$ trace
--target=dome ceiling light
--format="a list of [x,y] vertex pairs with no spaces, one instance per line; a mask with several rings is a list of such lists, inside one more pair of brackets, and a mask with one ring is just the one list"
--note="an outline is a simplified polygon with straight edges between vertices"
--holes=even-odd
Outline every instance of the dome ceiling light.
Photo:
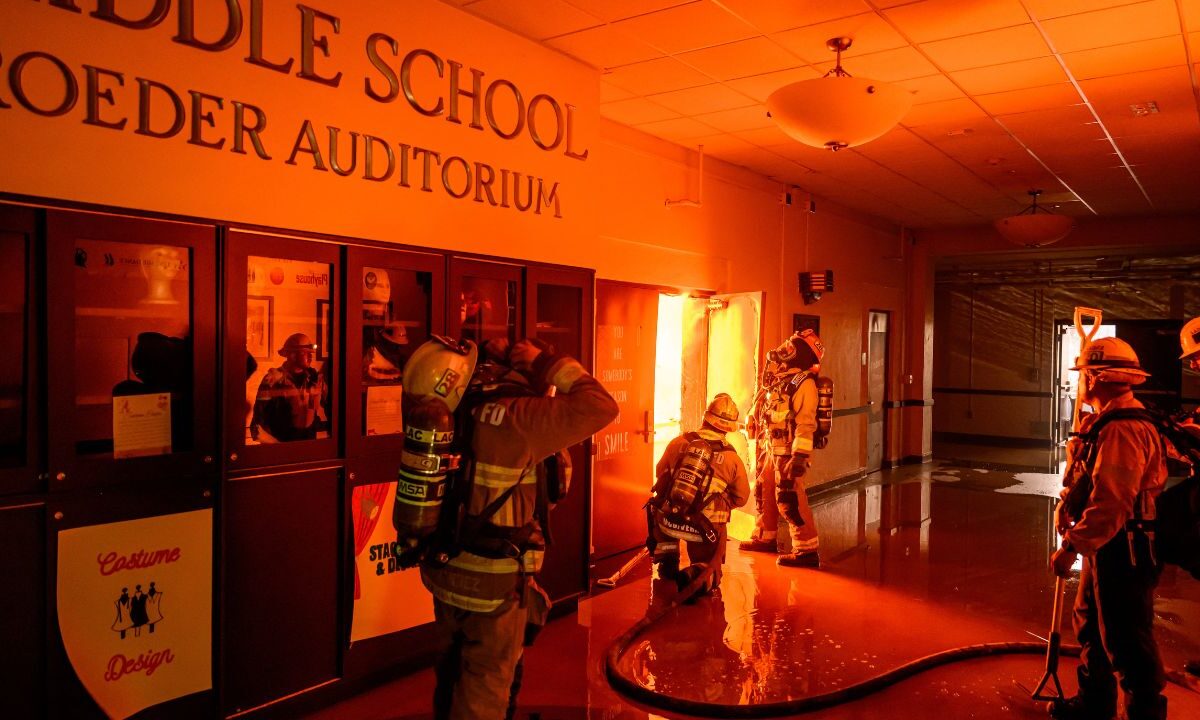
[[852,38],[838,37],[827,41],[826,46],[837,53],[836,66],[822,77],[793,83],[776,90],[767,100],[768,114],[786,134],[804,144],[835,151],[864,144],[879,137],[896,125],[913,104],[912,93],[897,86],[874,80],[853,77],[841,67],[840,54],[851,46]]
[[1000,219],[994,222],[994,227],[1008,242],[1030,248],[1037,248],[1057,242],[1069,234],[1074,227],[1074,221],[1071,217],[1055,214],[1037,205],[1037,198],[1043,191],[1039,189],[1027,191],[1032,198],[1032,204],[1027,208],[1016,215]]

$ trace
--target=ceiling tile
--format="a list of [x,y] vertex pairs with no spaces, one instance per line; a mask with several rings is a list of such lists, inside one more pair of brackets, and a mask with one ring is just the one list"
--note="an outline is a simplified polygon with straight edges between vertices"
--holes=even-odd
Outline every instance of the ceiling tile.
[[802,67],[789,70],[750,76],[729,80],[723,83],[751,97],[760,102],[765,102],[768,96],[776,90],[787,85],[801,81],[821,77],[820,73],[810,67]]
[[766,107],[761,105],[753,106],[699,115],[695,118],[724,131],[735,133],[742,130],[749,130],[773,126],[773,122],[767,115]]
[[[1177,162],[1195,167],[1200,166],[1200,127],[1172,135],[1142,135],[1116,138],[1117,145],[1130,163],[1141,165],[1154,165]],[[1193,186],[1190,191],[1196,192]]]
[[1025,4],[1036,17],[1042,20],[1104,9],[1109,8],[1146,2],[1148,0],[1023,0]]
[[648,96],[648,98],[663,106],[685,115],[696,115],[748,106],[756,104],[754,100],[719,83],[715,83],[702,86]]
[[632,125],[669,119],[676,119],[680,116],[675,112],[642,98],[631,99],[601,104],[600,109],[602,117],[628,125]]
[[1050,50],[1038,30],[1031,23],[1008,28],[922,44],[922,49],[942,68],[947,71],[961,70],[1042,57],[1050,54]]
[[[1083,81],[1079,84],[1102,120],[1114,136],[1154,133],[1175,133],[1198,127],[1195,97],[1192,90],[1190,74],[1185,67],[1155,70]],[[1129,105],[1154,101],[1159,109],[1158,113],[1137,117]]]
[[913,42],[920,43],[972,34],[1024,24],[1030,22],[1028,14],[1018,0],[927,0],[923,2],[888,9],[885,13]]
[[722,80],[784,70],[793,68],[806,64],[776,43],[764,37],[757,37],[677,55],[677,59],[715,78]]
[[1173,0],[1151,0],[1147,2],[1128,5],[1044,21],[1042,25],[1059,53],[1066,53],[1172,35],[1180,32],[1179,17]]
[[1069,80],[1058,61],[1052,57],[1041,57],[1035,59],[982,67],[950,73],[951,78],[968,93],[976,95],[1008,91],[1061,83]]
[[716,157],[722,157],[727,153],[731,154],[745,151],[755,147],[729,133],[719,133],[717,134],[691,139],[691,146],[702,145],[706,154],[710,154]]
[[693,0],[566,0],[570,4],[606,21],[615,21],[649,13],[684,4]]
[[532,39],[540,40],[577,31],[602,24],[600,19],[569,4],[563,0],[541,0],[536,3],[513,3],[506,0],[479,0],[465,7],[466,11]]
[[1036,149],[1040,145],[1044,145],[1049,141],[1080,141],[1103,137],[1104,133],[1096,123],[1093,115],[1086,105],[1080,104],[1003,116],[1000,120],[1005,127],[1027,145]]
[[1182,36],[1178,35],[1071,53],[1062,56],[1075,80],[1082,80],[1147,70],[1186,65],[1187,55]]
[[615,23],[615,27],[639,38],[651,45],[671,54],[732,42],[759,34],[754,28],[710,0],[698,0],[691,3],[651,13]]
[[914,104],[923,104],[965,97],[962,91],[944,75],[938,74],[922,78],[918,78],[897,82],[896,84],[908,90],[914,94]]
[[997,93],[975,95],[976,101],[980,103],[987,112],[994,115],[1003,115],[1033,111],[1078,104],[1083,102],[1074,86],[1069,83],[1057,83],[1057,84]]
[[955,123],[985,119],[986,115],[975,103],[968,99],[965,98],[915,105],[900,122],[907,127],[915,127],[931,123]]
[[664,57],[616,68],[602,77],[605,81],[639,95],[646,95],[708,84],[712,82],[712,79],[670,57]]
[[842,54],[843,60],[860,55],[908,46],[907,41],[877,14],[868,13],[773,34],[772,38],[800,57],[814,63],[825,62],[836,55],[825,46],[828,40],[835,37],[850,37],[853,41],[852,46]]
[[864,0],[721,0],[723,5],[762,32],[767,34],[864,13],[871,9]]
[[678,141],[712,135],[719,130],[692,118],[682,117],[639,124],[635,126],[638,130],[672,141]]
[[604,103],[627,99],[635,97],[635,95],[623,89],[612,85],[602,80],[600,83],[600,102]]
[[1200,30],[1200,0],[1179,0],[1183,10],[1182,16],[1186,25],[1187,29],[1191,31]]
[[639,40],[625,34],[611,26],[602,26],[547,40],[545,44],[573,56],[587,64],[600,69],[611,68],[660,57],[662,53]]
[[[892,82],[930,76],[938,74],[939,70],[912,46],[857,56],[843,62],[843,68],[853,76],[873,79],[888,82]],[[834,61],[818,64],[818,70],[826,72],[836,66]]]

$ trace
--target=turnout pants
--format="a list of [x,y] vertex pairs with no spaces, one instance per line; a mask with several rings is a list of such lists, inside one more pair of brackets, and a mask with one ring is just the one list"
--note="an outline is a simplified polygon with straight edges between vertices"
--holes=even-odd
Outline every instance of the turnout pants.
[[719,535],[715,543],[683,541],[665,534],[657,524],[651,525],[651,535],[654,541],[654,550],[652,554],[652,562],[660,565],[660,573],[673,574],[680,569],[680,542],[686,543],[688,557],[691,564],[703,563],[717,566],[707,589],[719,587],[721,578],[728,536],[726,523],[715,523],[714,527]]
[[434,696],[434,716],[436,720],[501,720],[512,715],[520,682],[520,669],[528,610],[514,600],[493,613],[471,612],[442,602],[434,597],[435,620],[440,634],[449,643],[449,647],[436,666],[436,686]]
[[754,532],[754,538],[769,540],[775,538],[781,513],[788,522],[791,545],[791,551],[795,553],[814,552],[819,549],[819,540],[812,512],[802,480],[798,479],[780,479],[779,466],[787,459],[768,454],[760,469],[756,482],[755,492],[759,513]]
[[[1085,557],[1074,607],[1073,625],[1082,650],[1078,672],[1080,696],[1100,716],[1110,717],[1115,713],[1118,681],[1124,693],[1124,704],[1129,720],[1159,717],[1159,698],[1165,684],[1164,671],[1153,634],[1153,596],[1160,572],[1150,554],[1148,537],[1136,532],[1131,546],[1123,529],[1092,557]],[[1131,562],[1131,552],[1137,563]]]

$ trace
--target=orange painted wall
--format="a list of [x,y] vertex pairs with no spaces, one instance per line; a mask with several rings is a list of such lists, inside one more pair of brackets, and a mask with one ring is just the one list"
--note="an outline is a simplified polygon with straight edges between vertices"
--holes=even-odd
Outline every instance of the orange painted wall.
[[[790,333],[792,312],[819,314],[830,355],[824,367],[837,380],[836,405],[845,408],[863,405],[866,397],[860,354],[864,349],[867,310],[892,310],[892,400],[908,396],[899,381],[912,361],[904,350],[906,262],[882,259],[900,254],[899,229],[816,200],[817,213],[806,212],[808,195],[796,190],[789,208],[781,184],[716,160],[706,159],[701,197],[698,154],[599,118],[599,72],[435,0],[316,3],[317,9],[340,16],[340,31],[317,19],[317,35],[328,35],[331,57],[316,52],[315,68],[321,74],[345,73],[337,89],[249,64],[248,28],[231,50],[212,54],[171,42],[176,14],[152,30],[129,30],[87,16],[95,0],[81,0],[82,15],[39,3],[5,3],[0,9],[0,26],[24,29],[0,38],[0,78],[21,53],[42,50],[63,60],[86,91],[85,63],[124,74],[124,86],[102,76],[102,87],[113,89],[115,106],[100,101],[101,118],[129,121],[124,131],[85,125],[86,97],[62,117],[41,117],[18,105],[8,84],[0,82],[0,133],[6,156],[0,191],[481,253],[595,268],[600,278],[722,292],[765,290],[766,348]],[[402,98],[384,105],[367,97],[364,82],[383,90],[383,79],[366,57],[367,38],[376,31],[395,37],[402,55],[416,47],[438,55],[484,72],[484,85],[499,77],[512,81],[527,99],[540,92],[575,106],[572,150],[589,152],[584,161],[536,148],[527,132],[512,140],[415,112]],[[325,149],[327,125],[351,131],[418,146],[557,182],[562,218],[451,198],[435,178],[433,192],[420,191],[420,165],[412,159],[410,188],[368,180],[352,176],[314,170],[311,155],[299,153],[294,164],[286,163],[304,120],[311,120]],[[223,97],[222,110],[209,103],[217,127],[204,127],[202,137],[227,140],[221,151],[187,143],[189,128],[165,141],[135,134],[139,76],[167,84],[186,100],[190,89]],[[836,423],[832,444],[815,462],[811,483],[849,475],[863,466],[865,416],[850,416]],[[263,55],[275,62],[300,56],[300,16],[295,4],[265,3]],[[262,135],[270,160],[232,152],[233,99],[261,107],[269,121]],[[834,269],[837,289],[815,305],[804,306],[796,287],[798,271]],[[30,98],[47,108],[62,96],[49,63],[38,59],[27,66]],[[427,106],[448,92],[423,59],[414,66],[413,93]],[[199,2],[200,38],[218,36],[220,3]],[[892,454],[914,454],[908,436],[921,428],[893,422]],[[666,206],[665,200],[700,199],[700,207]],[[129,3],[131,18],[150,3]],[[513,121],[498,102],[501,124]],[[463,99],[463,121],[469,118],[469,100]],[[383,54],[393,68],[400,60]]]

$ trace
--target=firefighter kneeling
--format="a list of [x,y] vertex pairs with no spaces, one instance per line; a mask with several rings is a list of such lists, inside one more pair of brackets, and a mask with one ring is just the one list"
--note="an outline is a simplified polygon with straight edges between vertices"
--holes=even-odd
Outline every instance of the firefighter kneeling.
[[547,351],[527,340],[516,343],[509,354],[506,341],[488,343],[488,356],[506,362],[476,362],[476,345],[435,336],[419,348],[405,365],[403,406],[406,440],[392,521],[408,558],[420,558],[422,583],[433,593],[436,622],[449,648],[438,664],[434,704],[435,718],[483,720],[513,717],[523,648],[546,618],[550,600],[533,578],[540,568],[549,533],[548,511],[565,491],[566,473],[547,472],[546,461],[554,456],[561,462],[567,457],[562,450],[601,430],[617,416],[618,406],[601,385],[574,359]]
[[[727,537],[727,526],[732,508],[743,507],[749,498],[750,488],[744,464],[734,449],[726,440],[726,434],[737,430],[739,411],[729,394],[721,393],[708,406],[701,429],[677,437],[669,443],[656,467],[656,484],[647,508],[649,535],[647,544],[662,579],[674,579],[681,590],[709,567],[716,566],[708,582],[697,593],[705,594],[719,587]],[[679,571],[680,541],[686,542],[691,565],[683,572]]]
[[1161,571],[1153,547],[1157,500],[1164,488],[1167,476],[1162,440],[1155,426],[1129,410],[1143,408],[1130,389],[1148,378],[1131,346],[1117,338],[1104,338],[1085,345],[1075,368],[1080,371],[1081,400],[1097,411],[1080,422],[1079,435],[1068,444],[1068,470],[1055,520],[1064,542],[1052,557],[1052,568],[1060,577],[1068,577],[1079,552],[1085,557],[1074,607],[1074,629],[1082,649],[1078,668],[1079,694],[1067,700],[1053,702],[1048,709],[1054,719],[1105,720],[1116,716],[1117,678],[1124,693],[1125,716],[1130,720],[1165,719],[1164,671],[1153,634],[1153,594]]

